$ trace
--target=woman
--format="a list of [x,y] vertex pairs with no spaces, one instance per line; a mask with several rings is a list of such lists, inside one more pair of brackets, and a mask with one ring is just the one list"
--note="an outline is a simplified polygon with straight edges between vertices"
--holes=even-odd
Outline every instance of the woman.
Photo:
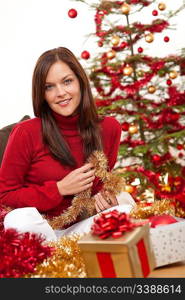
[[33,75],[32,84],[32,95],[35,118],[20,123],[15,126],[12,131],[5,151],[0,172],[0,199],[2,204],[14,208],[30,206],[35,207],[41,212],[51,216],[58,216],[70,206],[74,195],[92,187],[92,194],[95,198],[95,207],[97,212],[101,211],[117,204],[116,198],[109,194],[109,204],[104,198],[102,193],[101,195],[102,184],[94,175],[93,165],[90,163],[86,163],[86,160],[94,150],[103,150],[107,158],[110,170],[114,167],[117,157],[120,142],[121,128],[120,124],[112,117],[106,117],[102,119],[98,116],[92,95],[88,79],[81,65],[71,51],[63,47],[50,50],[41,55],[36,64]]

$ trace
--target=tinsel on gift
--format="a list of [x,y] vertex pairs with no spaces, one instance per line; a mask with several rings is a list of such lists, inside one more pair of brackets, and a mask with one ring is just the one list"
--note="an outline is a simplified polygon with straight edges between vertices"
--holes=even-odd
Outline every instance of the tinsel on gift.
[[[145,190],[150,188],[154,190],[154,196],[155,200],[172,199],[179,205],[185,202],[184,174],[185,138],[185,115],[184,111],[185,95],[184,89],[185,77],[185,53],[183,49],[177,53],[161,53],[157,56],[148,53],[156,43],[164,52],[170,44],[174,50],[175,40],[169,35],[164,34],[167,29],[171,29],[171,19],[185,8],[184,2],[175,10],[171,9],[169,1],[160,2],[156,0],[148,1],[133,0],[119,1],[98,1],[94,4],[87,0],[80,0],[91,6],[94,11],[94,20],[96,28],[95,35],[99,48],[88,62],[87,68],[94,92],[94,97],[100,114],[115,116],[122,125],[123,130],[118,160],[116,166],[125,178],[127,186],[132,186],[132,195],[136,201],[140,201]],[[170,174],[168,184],[164,185],[161,179],[166,173]],[[132,184],[136,177],[141,182],[133,188]],[[144,22],[143,14],[148,16],[148,23]],[[183,211],[184,205],[180,205]]]
[[53,248],[43,243],[44,239],[39,236],[35,234],[29,233],[19,233],[13,229],[9,229],[5,231],[1,231],[0,236],[0,278],[19,278],[29,273],[33,273],[37,265],[42,262],[48,257],[52,255]]

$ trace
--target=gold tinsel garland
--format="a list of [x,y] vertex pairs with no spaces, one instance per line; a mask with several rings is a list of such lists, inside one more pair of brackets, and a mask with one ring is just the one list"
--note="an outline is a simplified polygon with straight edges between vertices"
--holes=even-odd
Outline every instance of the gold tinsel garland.
[[184,217],[185,215],[185,214],[184,210],[179,207],[178,204],[174,204],[174,202],[170,200],[165,199],[163,200],[157,200],[152,203],[143,202],[138,204],[137,205],[137,206],[130,211],[130,216],[137,219],[146,219],[152,216],[158,215],[167,214],[178,217]]
[[[42,214],[43,218],[47,219],[48,223],[50,224],[53,229],[60,229],[65,226],[76,221],[77,217],[85,213],[87,217],[91,216],[96,213],[95,206],[95,201],[93,197],[91,197],[91,188],[75,195],[72,201],[71,206],[66,209],[62,215],[56,217],[50,218],[44,214]],[[125,180],[114,171],[111,172],[107,171],[108,164],[107,159],[105,155],[102,151],[94,151],[90,156],[86,163],[92,163],[94,167],[95,171],[95,176],[100,178],[104,185],[102,192],[107,191],[111,192],[114,195],[116,195],[123,191],[125,186]],[[2,208],[8,212],[14,209],[14,208],[3,205]],[[104,194],[105,199],[108,197]]]
[[[59,229],[66,225],[67,225],[76,221],[77,217],[85,211],[87,216],[91,216],[96,213],[95,210],[95,201],[93,197],[91,197],[91,188],[84,191],[75,195],[72,201],[72,205],[61,215],[47,220],[53,229]],[[92,163],[94,167],[95,171],[95,176],[100,178],[104,185],[104,190],[108,191],[115,195],[119,193],[124,190],[125,183],[124,179],[114,172],[107,172],[107,159],[105,155],[102,151],[94,151],[91,155],[87,161],[88,163]],[[106,194],[105,197],[106,199]]]
[[87,277],[84,260],[83,260],[80,249],[77,242],[81,236],[75,234],[68,237],[64,237],[60,238],[57,242],[52,242],[46,243],[51,247],[55,248],[54,252],[52,256],[46,259],[40,264],[36,268],[35,272],[31,274],[27,274],[24,278],[85,278]]

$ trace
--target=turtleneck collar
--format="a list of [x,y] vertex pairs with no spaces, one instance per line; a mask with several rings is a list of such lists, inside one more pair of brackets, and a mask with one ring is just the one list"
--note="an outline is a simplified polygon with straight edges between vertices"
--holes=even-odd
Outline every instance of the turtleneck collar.
[[77,135],[79,135],[79,129],[78,124],[79,118],[79,114],[72,116],[63,116],[53,111],[52,112],[52,113],[55,119],[58,126],[62,131],[63,134],[66,135],[72,136]]

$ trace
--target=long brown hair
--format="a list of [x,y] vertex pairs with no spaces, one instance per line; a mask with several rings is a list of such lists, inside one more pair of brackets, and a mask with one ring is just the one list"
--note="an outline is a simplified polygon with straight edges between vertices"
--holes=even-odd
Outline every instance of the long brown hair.
[[99,126],[100,119],[98,115],[87,76],[83,68],[77,59],[71,51],[64,47],[60,47],[45,52],[40,56],[37,62],[33,73],[32,84],[32,97],[34,114],[42,120],[43,141],[49,148],[53,156],[63,164],[70,166],[75,166],[76,164],[75,160],[72,155],[67,144],[62,136],[56,123],[50,108],[45,100],[45,83],[48,72],[51,66],[57,61],[61,61],[67,64],[75,74],[79,80],[81,93],[81,99],[78,110],[79,112],[79,130],[83,140],[85,159],[95,150],[102,150],[101,136]]

